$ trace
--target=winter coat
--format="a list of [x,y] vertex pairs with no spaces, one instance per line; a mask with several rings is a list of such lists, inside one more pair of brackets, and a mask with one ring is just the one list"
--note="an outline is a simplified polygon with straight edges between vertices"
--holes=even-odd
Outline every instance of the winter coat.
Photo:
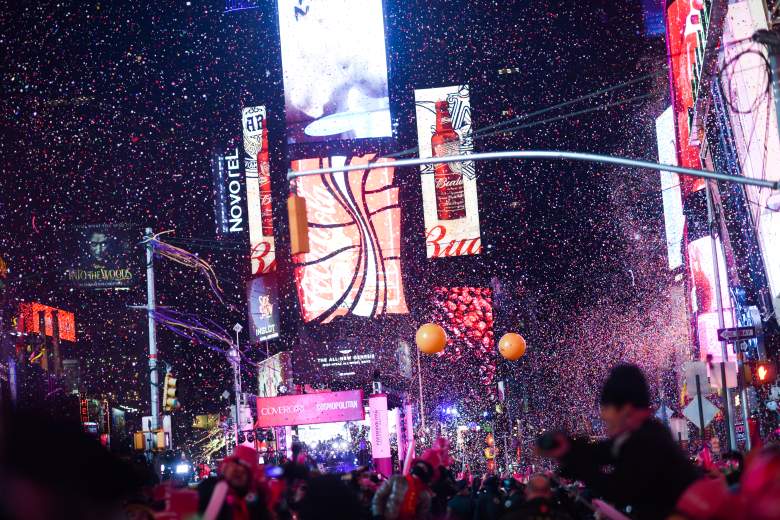
[[[413,519],[425,520],[430,518],[431,510],[432,493],[417,477],[398,475],[394,475],[384,482],[377,491],[372,502],[372,516],[384,520],[409,520]],[[418,491],[415,499],[413,516],[404,515],[404,506],[407,499],[407,493],[414,492],[413,486]]]
[[561,460],[561,474],[582,481],[592,490],[593,494],[622,509],[630,505],[630,516],[639,520],[663,519],[673,512],[677,501],[686,488],[698,478],[697,470],[674,441],[668,429],[654,418],[650,418],[626,437],[593,443],[583,440],[573,440],[569,451]]
[[[270,520],[271,516],[268,510],[263,496],[255,493],[250,493],[246,498],[248,515],[250,520]],[[198,486],[199,504],[199,511],[202,515],[206,510],[217,485],[223,479],[211,477],[205,480]],[[218,516],[217,520],[233,520],[234,516],[230,497],[226,497]]]

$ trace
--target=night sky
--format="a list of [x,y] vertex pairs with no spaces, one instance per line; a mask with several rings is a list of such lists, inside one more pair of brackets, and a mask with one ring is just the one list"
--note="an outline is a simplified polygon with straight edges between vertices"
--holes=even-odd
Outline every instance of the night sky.
[[[65,347],[65,357],[81,359],[82,382],[89,395],[112,394],[117,402],[147,410],[146,316],[126,306],[145,303],[144,284],[130,291],[71,290],[60,283],[73,224],[127,222],[200,239],[192,248],[213,265],[228,297],[242,312],[232,312],[219,304],[202,276],[158,260],[158,303],[211,318],[229,330],[237,320],[245,324],[244,284],[249,274],[248,247],[215,240],[210,158],[213,151],[239,143],[241,107],[264,104],[268,107],[276,237],[282,286],[282,338],[271,343],[272,351],[295,347],[301,322],[291,279],[285,208],[289,159],[364,150],[387,153],[416,147],[413,89],[469,82],[475,128],[548,107],[648,73],[658,73],[650,79],[524,121],[526,129],[476,140],[476,150],[555,149],[597,152],[656,160],[654,121],[668,102],[663,42],[644,36],[640,2],[593,2],[385,0],[385,10],[391,108],[398,134],[392,139],[288,149],[283,133],[284,103],[275,2],[261,0],[262,8],[226,14],[220,1],[171,2],[104,1],[6,2],[0,14],[0,43],[3,48],[1,98],[0,254],[10,266],[9,301],[35,300],[76,312],[79,342]],[[568,423],[577,426],[593,415],[596,388],[609,366],[620,358],[641,362],[656,383],[667,373],[681,329],[668,314],[669,286],[658,174],[567,162],[478,163],[483,256],[429,261],[425,257],[419,177],[414,169],[398,169],[395,182],[401,187],[404,282],[411,311],[407,321],[342,319],[314,331],[321,337],[378,333],[394,342],[430,317],[430,287],[454,285],[488,286],[492,277],[498,277],[508,293],[496,324],[496,335],[514,329],[529,338],[529,354],[516,365],[503,367],[529,399],[531,419],[540,427]],[[183,407],[176,422],[178,435],[188,436],[192,414],[221,409],[220,394],[231,385],[227,364],[219,354],[160,330],[160,357],[175,368]],[[582,115],[560,116],[637,97],[642,98]],[[467,365],[440,376],[445,381],[474,371]],[[137,269],[143,266],[143,249],[136,245]],[[513,74],[498,74],[504,68],[518,69]]]

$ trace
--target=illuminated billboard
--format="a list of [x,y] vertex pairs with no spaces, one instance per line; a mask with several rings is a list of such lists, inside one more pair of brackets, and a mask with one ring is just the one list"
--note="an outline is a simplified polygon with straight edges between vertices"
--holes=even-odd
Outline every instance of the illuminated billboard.
[[301,311],[304,321],[328,322],[339,316],[350,314],[368,318],[408,312],[405,300],[401,274],[400,251],[400,208],[398,200],[398,188],[393,185],[394,172],[393,161],[370,154],[363,156],[337,156],[328,158],[293,161],[292,170],[299,171],[320,168],[388,163],[385,167],[296,178],[292,186],[298,195],[306,198],[310,252],[296,256],[294,260],[295,275]]
[[261,105],[242,109],[242,124],[247,205],[247,211],[250,241],[251,271],[254,276],[274,271],[276,267],[273,227],[271,190],[270,167],[266,120],[266,108]]
[[65,272],[66,281],[73,286],[81,288],[127,288],[133,285],[137,277],[136,264],[130,254],[130,226],[126,224],[93,224],[74,227],[74,237],[70,244],[71,265]]
[[[461,287],[434,287],[432,300],[433,306],[432,322],[437,323],[444,328],[448,337],[447,348],[431,357],[431,368],[439,374],[445,374],[452,370],[452,378],[443,377],[451,388],[448,393],[473,400],[495,395],[496,386],[495,381],[497,358],[495,346],[492,289],[486,288],[465,286]],[[470,367],[468,371],[463,371],[462,367]]]
[[275,273],[270,273],[253,278],[247,283],[247,296],[249,315],[249,332],[253,341],[267,341],[279,337],[280,322],[279,317],[279,304],[277,278]]
[[325,141],[336,139],[371,138],[391,136],[391,131],[382,0],[278,0],[278,6],[288,143]]
[[[675,172],[661,171],[661,184],[669,269],[673,270],[683,266],[682,241],[685,221],[682,204],[682,196],[679,177]],[[664,164],[677,165],[677,158],[676,154],[673,110],[670,106],[656,120],[656,128],[659,163]]]
[[[667,5],[666,29],[667,37],[667,47],[671,80],[673,105],[675,114],[675,127],[677,138],[679,165],[684,167],[695,168],[701,167],[698,147],[690,144],[694,100],[693,81],[697,60],[698,33],[702,31],[701,11],[696,8],[694,0],[675,0]],[[703,187],[703,180],[685,176],[683,176],[683,192],[684,196]]]
[[[421,166],[423,206],[425,227],[427,258],[435,258],[480,254],[482,245],[480,233],[475,166],[473,160],[455,163]],[[447,87],[415,90],[416,116],[420,158],[442,156],[471,154],[473,150],[472,126],[469,88],[466,84]]]
[[285,386],[288,391],[292,389],[294,385],[292,371],[292,361],[290,352],[280,352],[272,356],[258,362],[257,366],[258,378],[258,397],[274,397],[278,395],[280,390]]
[[44,305],[34,302],[30,303],[21,303],[19,307],[19,318],[17,322],[17,329],[19,332],[34,333],[38,334],[40,331],[40,313],[44,312],[45,328],[45,334],[50,337],[54,336],[53,310],[58,312],[58,331],[59,339],[76,342],[75,317],[73,313]]
[[215,152],[212,156],[212,171],[213,189],[215,201],[215,213],[216,235],[222,237],[243,233],[246,228],[246,220],[243,200],[244,185],[241,179],[241,165],[239,151],[237,147],[224,152]]

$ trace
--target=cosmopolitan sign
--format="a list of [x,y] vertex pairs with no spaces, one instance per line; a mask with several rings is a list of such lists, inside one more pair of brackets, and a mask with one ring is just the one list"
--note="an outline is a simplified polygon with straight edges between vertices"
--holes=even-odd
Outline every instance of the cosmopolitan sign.
[[351,391],[332,392],[272,397],[257,397],[257,422],[256,427],[263,428],[282,426],[289,426],[362,420],[366,417],[363,405],[363,393],[360,389]]

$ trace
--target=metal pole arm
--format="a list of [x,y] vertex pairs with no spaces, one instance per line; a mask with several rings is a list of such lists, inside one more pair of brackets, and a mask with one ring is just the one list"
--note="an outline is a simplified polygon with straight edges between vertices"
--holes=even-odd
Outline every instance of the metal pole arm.
[[416,166],[431,164],[471,161],[519,159],[550,159],[580,161],[650,169],[661,171],[667,171],[690,176],[719,180],[757,186],[776,190],[780,189],[780,181],[774,181],[735,176],[713,171],[702,170],[657,163],[641,160],[597,154],[577,152],[546,150],[526,150],[520,151],[487,152],[474,154],[440,157],[406,159],[383,162],[381,156],[377,162],[366,165],[355,165],[308,170],[297,172],[288,170],[287,179],[292,180],[299,177],[339,172],[360,171],[381,168],[389,166],[395,167]]

